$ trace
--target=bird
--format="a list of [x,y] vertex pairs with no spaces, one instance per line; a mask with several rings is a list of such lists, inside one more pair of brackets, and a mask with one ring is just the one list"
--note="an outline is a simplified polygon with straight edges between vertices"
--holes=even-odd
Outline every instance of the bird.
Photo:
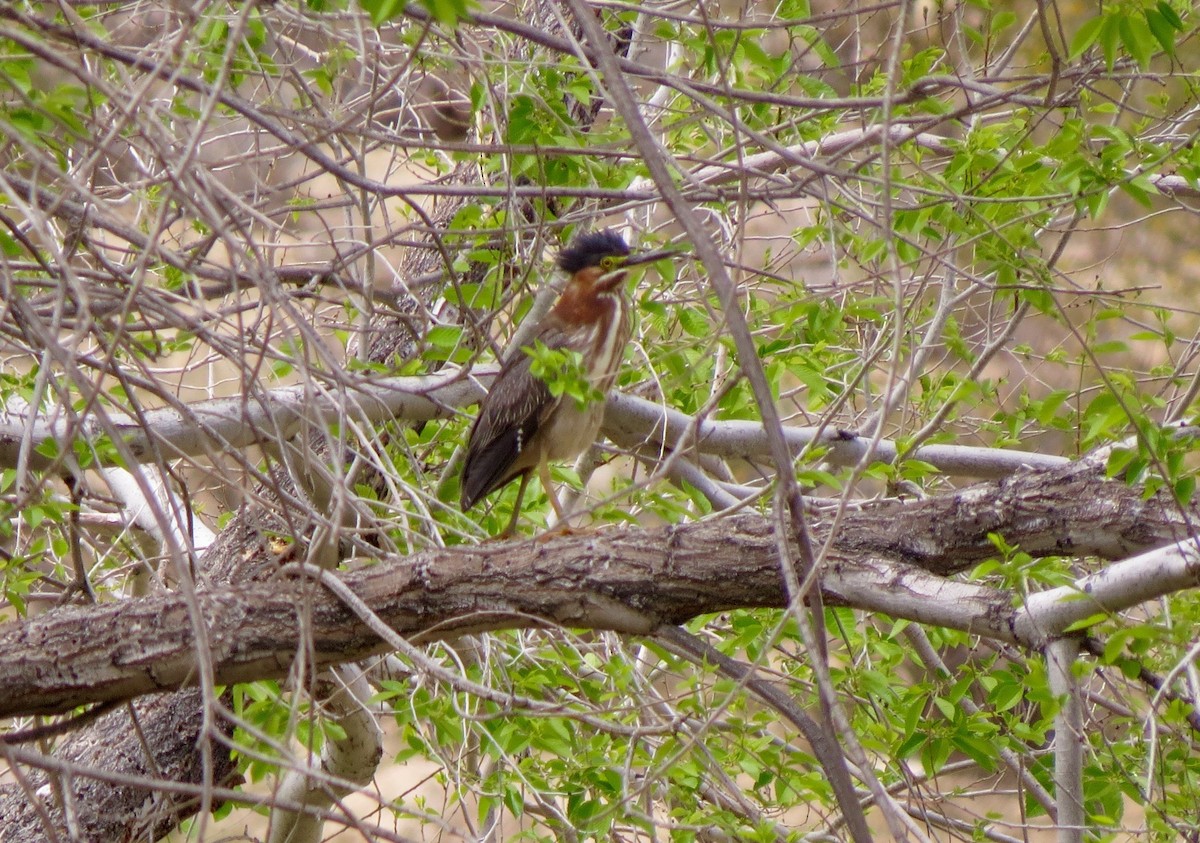
[[603,399],[582,403],[569,393],[554,395],[549,384],[534,372],[534,358],[524,350],[536,346],[579,353],[585,378],[599,395],[607,394],[615,382],[631,335],[630,303],[624,287],[628,268],[672,256],[672,252],[656,251],[634,255],[621,235],[610,228],[580,235],[558,254],[557,266],[570,277],[557,302],[537,326],[529,343],[521,348],[507,350],[498,373],[471,428],[461,476],[461,510],[466,513],[482,498],[520,477],[520,485],[510,521],[500,537],[513,536],[527,484],[535,470],[561,524],[565,515],[551,484],[548,462],[573,459],[597,440],[604,413]]

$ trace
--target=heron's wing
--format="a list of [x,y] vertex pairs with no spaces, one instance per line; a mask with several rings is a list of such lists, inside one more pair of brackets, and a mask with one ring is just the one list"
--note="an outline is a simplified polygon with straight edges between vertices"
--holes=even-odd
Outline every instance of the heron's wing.
[[[562,399],[552,395],[546,383],[531,372],[532,360],[524,351],[517,350],[509,355],[484,401],[472,429],[461,478],[461,506],[464,511],[470,509],[478,500],[507,483],[531,465],[518,465],[518,461],[542,424]],[[564,331],[552,325],[539,333],[536,340],[551,348],[561,348],[570,344]]]

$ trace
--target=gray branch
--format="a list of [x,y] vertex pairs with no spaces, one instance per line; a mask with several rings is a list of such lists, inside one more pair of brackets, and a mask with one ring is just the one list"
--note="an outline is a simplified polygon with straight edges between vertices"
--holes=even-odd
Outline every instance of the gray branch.
[[[1105,478],[1099,467],[1084,461],[1056,471],[1033,472],[913,504],[891,503],[845,514],[832,541],[820,581],[825,601],[975,633],[1035,649],[1071,624],[1102,611],[1114,612],[1195,584],[1196,551],[1173,547],[1130,558],[1067,587],[1035,595],[1023,606],[1014,606],[1009,591],[943,577],[996,554],[987,536],[995,531],[1033,556],[1069,553],[1117,560],[1185,537],[1185,520],[1197,516],[1160,495],[1144,501],[1138,488]],[[641,634],[703,614],[739,608],[788,606],[772,521],[754,513],[656,530],[631,528],[467,548],[437,549],[342,574],[344,586],[398,634],[418,642],[501,628],[551,624]],[[0,650],[13,656],[0,662],[0,716],[63,712],[79,705],[179,688],[196,682],[197,656],[184,596],[170,594],[95,606],[67,607],[0,628]],[[218,684],[286,676],[300,647],[308,647],[314,668],[359,660],[387,649],[376,634],[340,600],[309,579],[279,576],[277,581],[203,590],[195,596],[211,640],[211,660]],[[813,535],[824,541],[829,524],[814,516]]]
[[[53,440],[57,454],[70,451],[73,435],[99,442],[105,437],[120,440],[136,460],[150,462],[167,457],[196,456],[286,439],[306,425],[328,425],[351,416],[370,423],[397,419],[418,422],[445,418],[482,397],[495,374],[496,366],[481,366],[468,371],[452,370],[433,376],[385,378],[354,383],[315,382],[266,390],[253,396],[215,399],[145,411],[138,417],[110,411],[78,425],[65,414],[36,412],[24,407],[0,410],[0,466],[16,467],[26,434],[30,437],[29,456],[31,467],[42,470],[53,465],[42,446]],[[648,400],[613,392],[606,403],[605,433],[621,446],[697,452],[726,458],[753,459],[770,455],[764,425],[751,421],[698,419]],[[955,445],[928,445],[905,455],[929,463],[946,474],[991,479],[1008,476],[1024,468],[1054,468],[1068,463],[1065,458],[1033,452]],[[836,465],[857,465],[872,442],[854,432],[832,427],[783,427],[783,436],[794,455],[817,445],[824,450],[823,459]],[[896,442],[884,439],[875,446],[874,457],[883,462],[895,461],[901,453]]]

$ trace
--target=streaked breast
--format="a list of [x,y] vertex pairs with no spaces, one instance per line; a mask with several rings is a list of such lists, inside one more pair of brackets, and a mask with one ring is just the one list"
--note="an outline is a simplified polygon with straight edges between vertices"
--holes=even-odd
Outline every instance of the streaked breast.
[[629,315],[629,303],[622,294],[615,292],[599,294],[596,299],[602,310],[602,317],[592,325],[592,334],[588,343],[591,349],[590,358],[593,362],[591,370],[593,382],[597,389],[606,392],[612,387],[620,368],[625,348],[631,338],[631,327]]

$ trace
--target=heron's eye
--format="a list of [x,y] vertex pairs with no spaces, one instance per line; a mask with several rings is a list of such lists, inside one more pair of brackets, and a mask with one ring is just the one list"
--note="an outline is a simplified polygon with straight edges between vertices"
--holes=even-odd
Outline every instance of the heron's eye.
[[606,256],[600,259],[600,266],[603,270],[608,271],[615,269],[618,265],[617,257],[612,256]]

